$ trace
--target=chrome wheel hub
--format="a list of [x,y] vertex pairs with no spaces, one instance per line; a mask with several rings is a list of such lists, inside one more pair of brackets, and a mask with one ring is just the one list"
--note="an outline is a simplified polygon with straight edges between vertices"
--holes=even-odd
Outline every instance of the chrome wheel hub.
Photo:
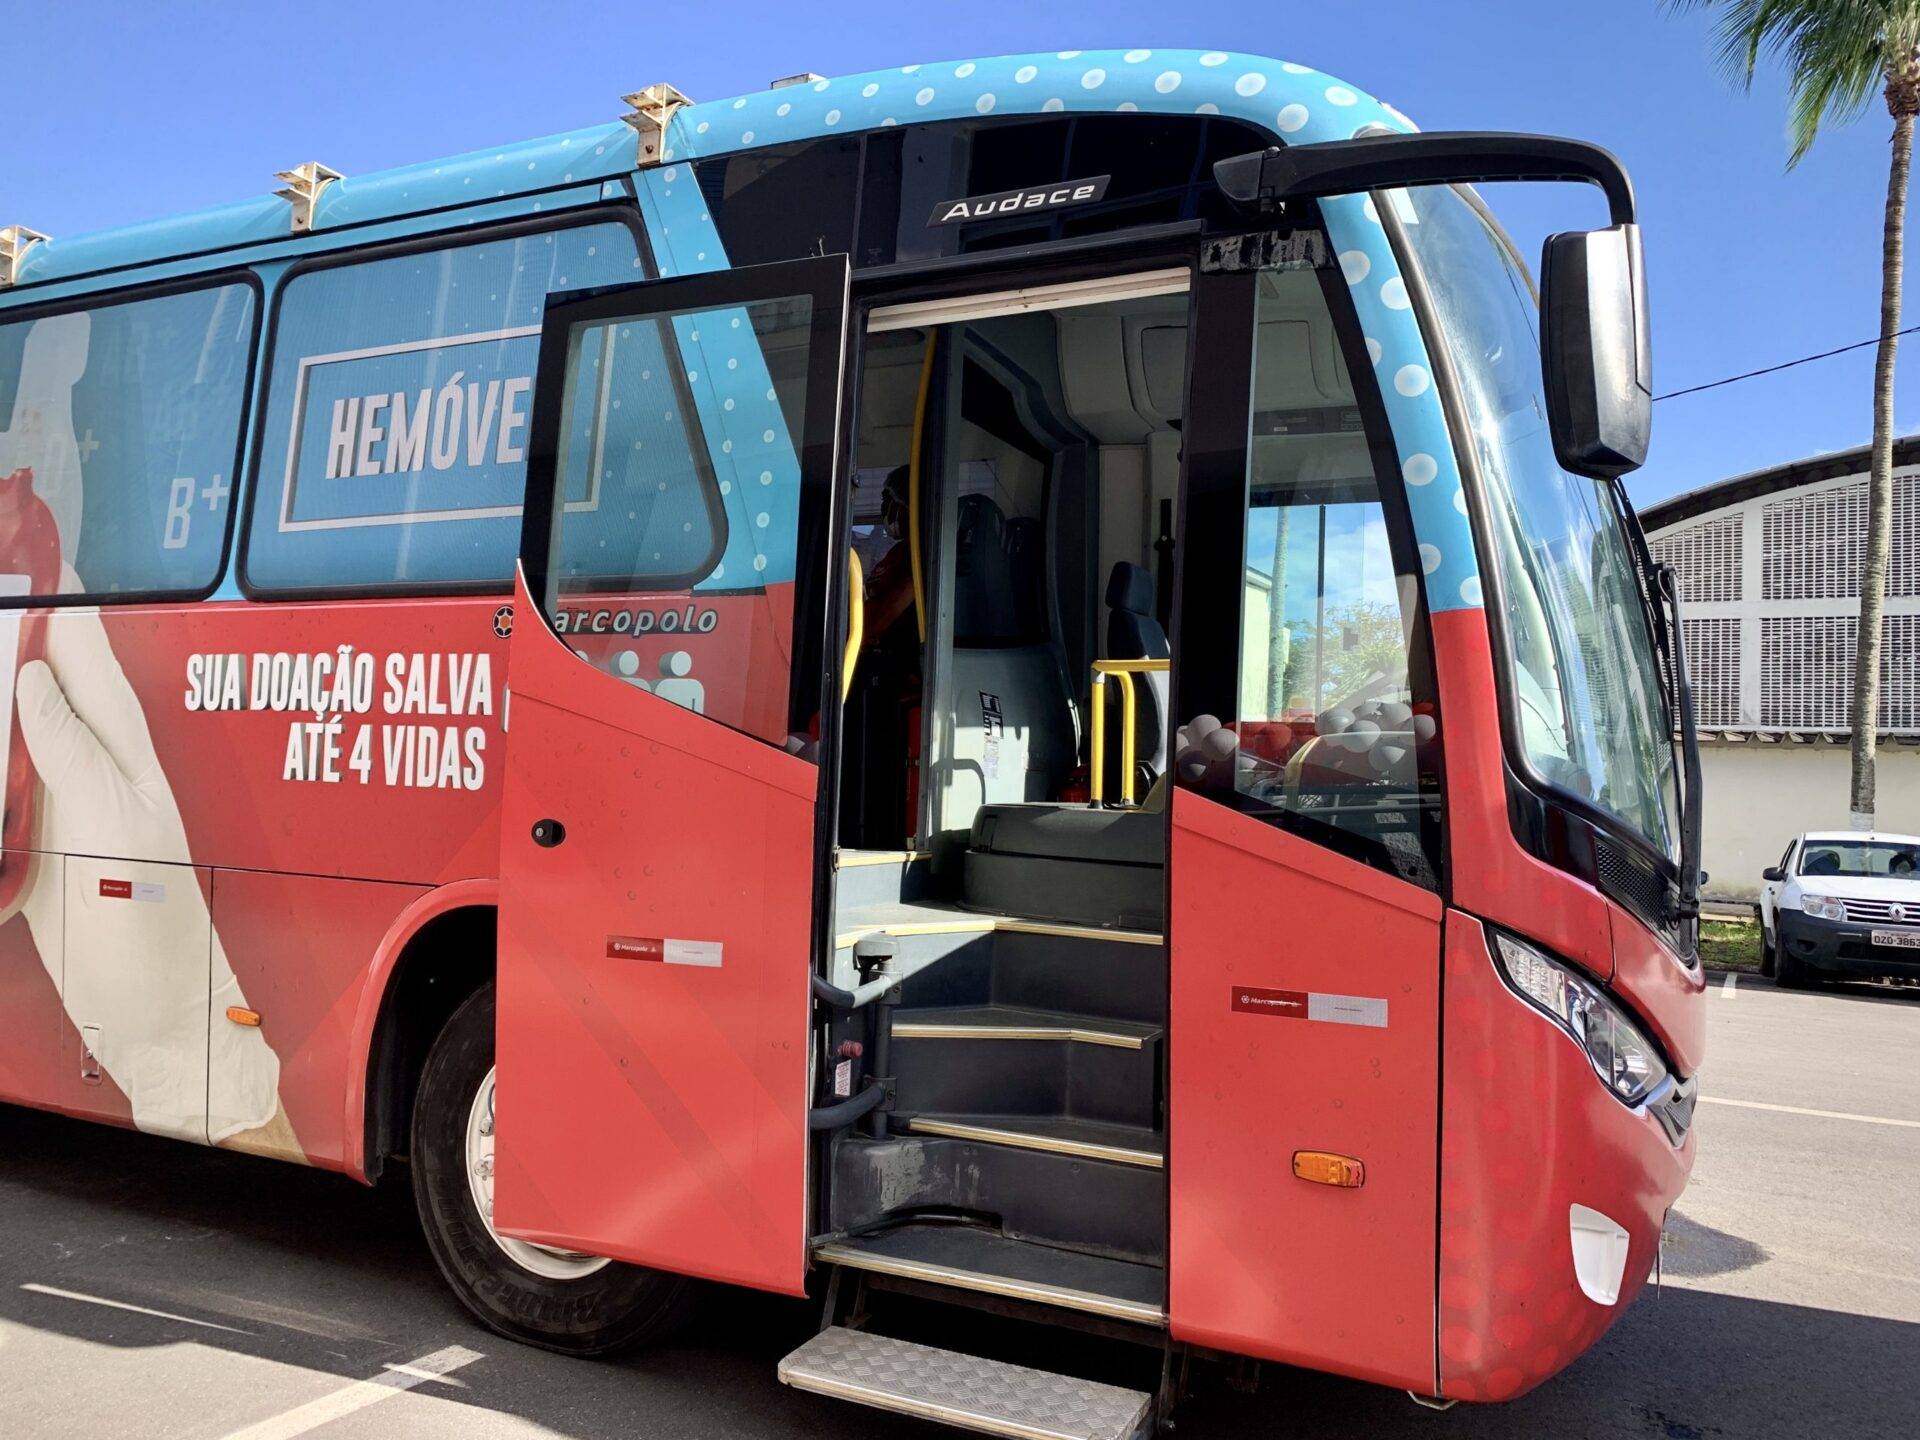
[[490,1068],[477,1090],[468,1118],[465,1151],[466,1172],[475,1207],[488,1232],[503,1253],[519,1267],[544,1278],[561,1281],[580,1280],[597,1273],[611,1262],[607,1258],[549,1247],[501,1235],[494,1227],[495,1117],[496,1071]]

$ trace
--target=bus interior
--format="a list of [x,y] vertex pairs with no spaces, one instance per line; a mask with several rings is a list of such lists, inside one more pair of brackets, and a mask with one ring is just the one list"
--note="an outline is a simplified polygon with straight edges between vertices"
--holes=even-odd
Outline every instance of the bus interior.
[[[858,1071],[894,1077],[892,1105],[823,1142],[818,1255],[890,1284],[904,1277],[1141,1322],[1163,1314],[1167,1234],[1165,1048],[1169,993],[1164,928],[1170,770],[1185,744],[1170,711],[1170,613],[1189,350],[1187,274],[1183,269],[1114,282],[871,309],[860,360],[848,542],[859,562],[841,741],[831,983],[868,1003],[837,1014],[825,1043],[843,1094]],[[1261,278],[1251,487],[1260,506],[1287,508],[1378,498],[1351,384],[1315,273],[1302,269]],[[1105,689],[1104,748],[1096,776],[1093,703]],[[1132,684],[1137,712],[1129,756],[1121,686]],[[1289,700],[1310,719],[1322,686]]]

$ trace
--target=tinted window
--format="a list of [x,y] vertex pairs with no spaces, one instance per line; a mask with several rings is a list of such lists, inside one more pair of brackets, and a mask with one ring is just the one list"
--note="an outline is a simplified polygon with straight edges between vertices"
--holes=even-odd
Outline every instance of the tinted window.
[[245,572],[251,586],[269,590],[367,589],[504,583],[510,577],[518,542],[532,386],[542,313],[549,292],[644,279],[632,232],[622,224],[602,223],[406,253],[301,273],[286,284],[278,309]]
[[[1,503],[16,514],[12,487],[29,487],[40,500],[41,554],[0,556],[0,569],[33,575],[31,590],[44,594],[64,590],[98,594],[191,593],[209,589],[219,578],[256,326],[257,302],[251,285],[230,284],[18,321],[0,320],[0,479],[13,481]],[[60,561],[78,577],[60,580]],[[24,594],[29,587],[17,581],[7,593]]]
[[861,145],[858,139],[836,139],[752,150],[692,166],[704,203],[721,240],[729,266],[738,267],[812,255],[844,254],[851,250]]

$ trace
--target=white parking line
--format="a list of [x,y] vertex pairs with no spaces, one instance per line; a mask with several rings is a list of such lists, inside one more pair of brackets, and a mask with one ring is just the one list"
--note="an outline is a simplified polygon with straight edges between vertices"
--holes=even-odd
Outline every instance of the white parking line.
[[340,1418],[392,1398],[423,1383],[442,1380],[451,1372],[484,1357],[457,1344],[403,1364],[384,1366],[386,1373],[373,1379],[353,1383],[331,1393],[240,1430],[232,1432],[225,1440],[292,1440]]
[[1731,971],[1726,974],[1722,987],[1722,993],[1725,999],[1737,999],[1736,984],[1738,972]]
[[34,1283],[24,1283],[19,1288],[24,1291],[162,1319],[208,1329],[243,1335],[252,1333],[242,1329],[126,1302]]
[[1886,1117],[1878,1117],[1851,1113],[1732,1099],[1708,1095],[1698,1096],[1699,1103],[1714,1104],[1748,1109],[1901,1128],[1920,1129],[1920,1121]]

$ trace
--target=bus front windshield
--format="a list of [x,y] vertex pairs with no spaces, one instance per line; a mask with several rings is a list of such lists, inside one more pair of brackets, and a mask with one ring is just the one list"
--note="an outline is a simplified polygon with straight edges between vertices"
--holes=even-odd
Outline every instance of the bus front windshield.
[[1557,465],[1548,428],[1533,286],[1510,245],[1473,198],[1453,188],[1430,187],[1395,193],[1393,208],[1431,296],[1434,315],[1455,373],[1495,554],[1482,560],[1499,578],[1510,716],[1522,757],[1538,778],[1609,813],[1671,858],[1677,855],[1679,828],[1672,725],[1630,542],[1607,482],[1569,475]]

